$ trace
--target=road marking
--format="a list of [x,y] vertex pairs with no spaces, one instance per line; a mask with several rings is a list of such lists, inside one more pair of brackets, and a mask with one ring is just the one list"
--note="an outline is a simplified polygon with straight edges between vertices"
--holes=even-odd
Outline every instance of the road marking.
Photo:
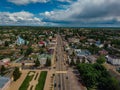
[[67,71],[57,71],[54,73],[62,73],[60,74],[64,73],[67,73]]

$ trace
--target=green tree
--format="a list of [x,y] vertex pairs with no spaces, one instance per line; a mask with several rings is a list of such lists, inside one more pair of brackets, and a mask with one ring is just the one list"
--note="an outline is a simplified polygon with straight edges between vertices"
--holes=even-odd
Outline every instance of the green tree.
[[14,82],[15,80],[16,82],[17,78],[18,80],[21,75],[21,72],[20,72],[18,67],[15,67],[15,69],[13,73]]
[[7,41],[5,41],[5,45],[6,47],[9,46],[9,42]]
[[37,67],[40,66],[40,61],[37,59],[35,62],[35,66]]
[[1,75],[3,75],[6,69],[4,65],[2,65],[1,68],[0,72],[1,70]]
[[80,60],[78,58],[76,61],[76,64],[80,64]]
[[104,56],[100,56],[97,60],[96,62],[100,64],[106,63],[105,62],[106,60]]
[[33,51],[34,50],[30,47],[26,50],[25,55],[26,56],[30,55]]
[[47,58],[45,66],[48,66],[46,67],[51,66],[51,60],[48,58]]
[[74,66],[75,64],[74,60],[73,59],[72,57],[70,64],[70,66]]

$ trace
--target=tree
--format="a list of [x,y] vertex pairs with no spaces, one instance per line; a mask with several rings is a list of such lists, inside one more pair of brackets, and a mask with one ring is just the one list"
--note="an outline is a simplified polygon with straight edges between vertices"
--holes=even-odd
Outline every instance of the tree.
[[26,50],[25,55],[26,56],[27,56],[33,52],[33,49],[30,47]]
[[46,67],[51,66],[51,60],[48,58],[47,58],[45,66],[48,66]]
[[74,66],[75,64],[73,59],[71,59],[70,66]]
[[17,78],[18,80],[21,75],[21,72],[20,72],[18,67],[15,67],[15,69],[13,73],[14,82],[15,80],[16,82]]
[[3,75],[6,69],[4,66],[5,65],[2,65],[1,70],[1,75]]
[[5,45],[6,47],[9,46],[9,42],[7,41],[5,41]]
[[80,64],[80,62],[79,57],[76,61],[76,64]]
[[98,63],[93,64],[81,63],[80,63],[77,68],[78,68],[78,69],[80,73],[80,75],[84,83],[87,87],[87,88],[92,89],[96,88],[94,89],[98,90],[120,90],[119,82],[109,74],[109,73],[104,66]]
[[106,61],[104,56],[100,56],[97,60],[96,62],[100,64],[106,63],[104,62]]
[[40,61],[37,59],[35,62],[35,66],[37,67],[40,66]]

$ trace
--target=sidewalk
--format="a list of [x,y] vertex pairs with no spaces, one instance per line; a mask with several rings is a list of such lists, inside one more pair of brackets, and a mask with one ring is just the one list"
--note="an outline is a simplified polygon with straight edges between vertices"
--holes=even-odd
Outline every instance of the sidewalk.
[[21,76],[18,80],[14,82],[15,81],[11,82],[9,89],[8,87],[8,90],[19,90],[19,88],[24,80],[26,76],[29,71],[22,71],[22,75]]
[[[35,88],[38,82],[39,74],[40,76],[40,71],[36,71],[34,76],[32,80],[29,84],[29,86],[27,90],[31,90],[31,86],[32,88],[32,90],[35,90]],[[36,80],[35,81],[36,74],[37,76]],[[37,74],[38,72],[38,76]]]
[[51,70],[49,71],[48,71],[46,79],[46,84],[45,82],[44,90],[50,90],[51,84],[52,86],[51,77],[54,72],[55,71]]

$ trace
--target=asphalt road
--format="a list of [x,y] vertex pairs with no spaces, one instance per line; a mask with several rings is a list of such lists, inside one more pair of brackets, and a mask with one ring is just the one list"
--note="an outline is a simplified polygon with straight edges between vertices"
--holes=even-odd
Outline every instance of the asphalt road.
[[[68,70],[68,66],[66,64],[65,58],[66,59],[64,56],[65,52],[64,54],[63,43],[61,36],[59,34],[57,37],[57,41],[56,56],[56,60],[57,58],[56,65],[56,71],[59,72],[60,70],[60,73],[55,73],[54,86],[54,90],[86,90],[86,88],[84,88],[84,87],[79,81],[75,74],[74,75],[73,70],[69,69]],[[67,73],[64,73],[65,72]]]
[[[62,39],[60,35],[58,35],[57,40],[57,44],[56,55],[57,59],[56,66],[56,71],[66,71],[66,67],[64,63],[65,63],[64,58],[63,44]],[[56,73],[55,75],[55,79],[54,83],[55,87],[54,90],[70,90],[69,85],[69,78],[67,74],[68,73]]]

